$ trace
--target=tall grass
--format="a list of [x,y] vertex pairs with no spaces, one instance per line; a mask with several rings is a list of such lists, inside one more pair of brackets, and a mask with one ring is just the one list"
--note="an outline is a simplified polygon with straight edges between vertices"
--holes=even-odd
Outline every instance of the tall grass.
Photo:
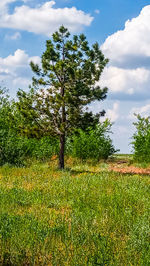
[[47,163],[43,164],[37,162],[28,168],[10,168],[7,166],[0,168],[0,264],[3,265],[145,265],[150,265],[149,228],[149,191],[150,185],[148,176],[143,177],[136,175],[123,175],[109,172],[105,164],[90,166],[86,164],[74,165],[66,171],[58,171],[54,164]]

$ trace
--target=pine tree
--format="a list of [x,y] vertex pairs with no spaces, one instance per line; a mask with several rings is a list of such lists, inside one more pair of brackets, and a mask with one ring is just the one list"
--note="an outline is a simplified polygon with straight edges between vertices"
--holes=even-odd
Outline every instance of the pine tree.
[[36,75],[33,79],[33,87],[28,94],[20,91],[18,95],[20,103],[24,103],[24,108],[22,104],[18,105],[24,114],[30,121],[30,128],[39,131],[44,134],[48,134],[59,137],[60,141],[59,166],[60,170],[64,168],[64,153],[66,136],[73,133],[77,128],[85,129],[88,127],[93,127],[98,123],[100,115],[104,115],[104,111],[95,115],[91,112],[88,111],[88,105],[96,100],[100,101],[105,99],[107,94],[107,88],[101,89],[97,84],[100,79],[101,74],[108,61],[104,56],[99,47],[98,43],[96,43],[90,48],[85,36],[83,34],[74,36],[70,39],[70,34],[64,26],[61,26],[58,31],[52,35],[52,39],[46,41],[46,49],[42,56],[41,62],[41,66],[33,63],[30,64],[33,71]]

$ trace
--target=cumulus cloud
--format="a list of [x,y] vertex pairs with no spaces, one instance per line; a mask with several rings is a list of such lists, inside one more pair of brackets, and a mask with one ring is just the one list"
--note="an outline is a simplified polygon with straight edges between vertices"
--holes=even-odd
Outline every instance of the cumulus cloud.
[[19,6],[14,9],[13,13],[10,14],[8,10],[8,4],[12,2],[17,2],[14,0],[2,0],[0,7],[2,7],[0,13],[0,28],[9,28],[13,29],[24,30],[38,34],[43,34],[49,36],[62,24],[68,28],[72,32],[74,32],[82,30],[84,26],[88,26],[92,23],[93,19],[90,15],[80,10],[78,10],[74,7],[70,8],[54,8],[55,1],[49,1],[39,6],[32,8],[26,5]]
[[133,20],[128,20],[125,24],[125,28],[122,30],[118,31],[107,38],[102,47],[101,47],[105,55],[110,59],[113,64],[125,65],[127,68],[127,63],[130,68],[130,65],[131,61],[135,61],[136,65],[140,59],[143,58],[143,63],[148,57],[150,60],[150,51],[149,47],[150,41],[150,5],[144,7],[138,17],[131,19]]
[[128,96],[128,99],[138,99],[134,96],[140,96],[140,100],[148,96],[149,92],[150,76],[150,70],[144,68],[128,69],[119,68],[114,66],[110,66],[105,69],[103,74],[102,76],[101,83],[103,86],[107,86],[112,94],[114,94],[114,97],[120,97],[124,99],[125,96]]
[[15,51],[14,55],[9,55],[8,57],[4,58],[0,58],[0,66],[1,66],[8,71],[10,70],[10,68],[15,70],[16,68],[21,67],[27,64],[28,60],[28,56],[25,52],[25,51],[19,49]]
[[6,86],[8,88],[12,90],[10,91],[16,91],[17,88],[27,89],[29,85],[31,82],[31,78],[32,76],[29,64],[30,62],[31,61],[32,61],[39,64],[40,62],[40,57],[36,56],[32,57],[29,57],[27,53],[23,50],[22,50],[19,49],[15,51],[15,53],[4,58],[1,58],[0,56],[0,85]]
[[106,57],[110,59],[110,64],[106,67],[102,76],[102,80],[101,84],[108,87],[111,93],[111,98],[117,100],[132,100],[140,101],[144,100],[148,97],[150,97],[150,92],[149,88],[150,80],[150,19],[150,5],[143,7],[140,13],[137,17],[127,21],[123,30],[118,31],[107,38],[101,47],[102,50]]

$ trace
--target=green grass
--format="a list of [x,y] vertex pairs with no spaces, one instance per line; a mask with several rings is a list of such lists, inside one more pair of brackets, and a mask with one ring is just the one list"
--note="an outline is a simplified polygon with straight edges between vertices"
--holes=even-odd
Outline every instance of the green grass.
[[125,175],[109,172],[106,163],[94,165],[86,163],[80,164],[69,160],[67,171],[58,171],[54,164],[45,163],[41,164],[37,162],[28,168],[12,168],[5,166],[0,169],[0,265],[91,265],[141,265],[146,266],[150,265],[149,226],[149,203],[150,182],[148,176],[129,175]]

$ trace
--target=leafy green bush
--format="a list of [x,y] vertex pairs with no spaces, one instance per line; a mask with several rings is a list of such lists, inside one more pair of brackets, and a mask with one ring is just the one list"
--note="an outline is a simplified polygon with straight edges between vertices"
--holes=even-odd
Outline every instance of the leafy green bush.
[[33,157],[39,159],[44,159],[52,156],[52,155],[57,153],[58,147],[58,141],[54,138],[48,137],[44,137],[40,139],[30,138],[23,136],[19,136],[19,115],[16,110],[15,102],[9,100],[9,97],[5,93],[5,91],[0,89],[0,165],[3,165],[7,163],[17,165],[23,165],[26,158],[29,157]]
[[102,159],[106,159],[111,155],[116,152],[111,140],[109,136],[110,130],[112,125],[109,120],[106,120],[106,121],[97,125],[96,129],[91,129],[87,132],[80,130],[79,129],[78,133],[67,140],[67,152],[74,157],[80,158],[83,159],[95,159],[97,160]]
[[58,154],[59,144],[57,139],[53,137],[47,137],[46,136],[40,139],[41,140],[36,139],[30,140],[34,146],[33,145],[32,152],[32,156],[38,159],[43,159],[41,160],[52,157],[54,155]]
[[8,130],[7,135],[3,136],[1,136],[0,145],[0,165],[2,165],[6,163],[12,164],[19,165],[23,164],[24,160],[30,153],[30,146],[28,140],[25,138],[18,137],[15,133],[16,132],[9,131]]
[[23,165],[26,159],[30,157],[43,160],[47,158],[49,158],[53,155],[57,153],[58,145],[57,140],[53,139],[49,137],[44,137],[39,140],[37,139],[29,139],[26,137],[21,137],[11,130],[8,131],[7,134],[3,135],[1,133],[1,129],[0,131],[0,165],[5,165],[3,164],[8,163],[14,165]]
[[150,162],[150,117],[144,118],[139,115],[137,115],[137,122],[133,124],[136,126],[136,131],[133,136],[133,140],[132,145],[133,145],[134,157],[135,161],[140,162]]
[[17,131],[15,115],[15,106],[14,102],[9,100],[9,98],[6,93],[5,90],[1,89],[0,92],[0,165],[2,165],[6,163],[15,164],[22,164],[23,160],[28,153],[29,152],[29,148],[27,143],[27,139],[22,138],[17,135]]

